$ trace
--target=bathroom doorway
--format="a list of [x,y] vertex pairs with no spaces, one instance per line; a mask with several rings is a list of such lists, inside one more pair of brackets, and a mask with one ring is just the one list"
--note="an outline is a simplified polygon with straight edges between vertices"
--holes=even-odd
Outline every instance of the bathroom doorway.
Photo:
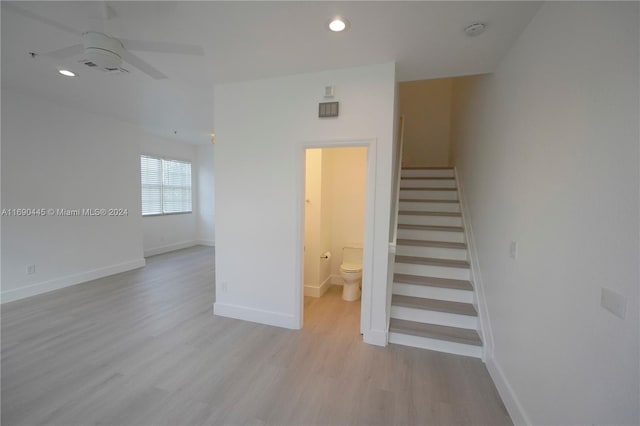
[[301,177],[303,182],[300,199],[301,251],[299,262],[300,280],[298,303],[301,327],[316,326],[320,323],[325,327],[335,323],[343,328],[345,332],[362,333],[370,312],[371,288],[371,238],[373,234],[372,223],[375,153],[374,141],[348,141],[311,144],[303,148]]

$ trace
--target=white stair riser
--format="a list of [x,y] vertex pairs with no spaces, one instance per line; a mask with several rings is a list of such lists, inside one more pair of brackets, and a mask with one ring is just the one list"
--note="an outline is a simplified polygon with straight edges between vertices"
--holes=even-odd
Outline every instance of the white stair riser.
[[449,203],[427,202],[413,202],[401,201],[399,204],[399,210],[416,211],[425,211],[448,212],[460,212],[460,207],[459,203]]
[[401,169],[401,177],[454,177],[454,169]]
[[467,303],[473,303],[474,296],[473,291],[459,290],[455,289],[435,287],[422,285],[416,285],[401,283],[393,283],[393,294],[425,298],[458,302]]
[[428,265],[404,263],[397,263],[396,261],[394,269],[395,273],[419,276],[425,276],[442,278],[464,280],[470,280],[470,273],[469,269],[465,268],[448,267]]
[[425,187],[448,188],[456,188],[456,183],[455,179],[401,179],[401,188],[410,187]]
[[389,335],[389,342],[396,344],[426,349],[440,352],[449,353],[477,358],[481,358],[482,354],[482,347],[454,342],[450,342],[445,340],[441,340],[391,332]]
[[420,230],[412,229],[398,229],[397,234],[397,239],[405,239],[424,240],[431,241],[454,242],[464,242],[464,232],[446,231]]
[[426,225],[449,226],[463,226],[461,217],[449,216],[435,216],[413,215],[399,215],[398,220],[398,224]]
[[417,190],[409,190],[405,189],[400,191],[400,198],[403,199],[440,200],[457,200],[458,196],[457,191],[449,191]]
[[397,306],[391,306],[391,318],[401,319],[406,320],[430,324],[449,326],[460,328],[473,329],[477,329],[477,317],[473,316],[462,315],[419,309]]
[[421,257],[456,260],[468,260],[467,250],[465,249],[444,248],[438,247],[426,247],[418,246],[398,245],[396,249],[396,255]]

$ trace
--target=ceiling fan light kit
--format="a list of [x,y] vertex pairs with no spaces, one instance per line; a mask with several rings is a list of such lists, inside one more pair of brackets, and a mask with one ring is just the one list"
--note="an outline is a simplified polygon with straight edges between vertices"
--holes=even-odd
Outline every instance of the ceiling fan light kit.
[[[46,57],[58,61],[77,56],[82,55],[78,62],[89,68],[109,73],[129,73],[127,69],[121,67],[124,62],[152,78],[158,80],[167,78],[167,76],[138,56],[132,53],[131,50],[152,52],[159,53],[204,56],[204,50],[201,46],[188,44],[165,42],[119,39],[97,31],[89,31],[81,32],[49,18],[43,17],[10,2],[2,5],[27,18],[35,20],[77,36],[81,35],[82,43],[41,54],[29,52],[32,57]],[[105,2],[102,15],[103,20],[107,20],[112,14],[108,6]]]
[[79,62],[90,68],[98,69],[107,72],[127,72],[121,68],[122,62],[122,51],[125,49],[120,41],[101,33],[95,32],[86,32],[82,35],[84,47],[84,53],[83,57]]

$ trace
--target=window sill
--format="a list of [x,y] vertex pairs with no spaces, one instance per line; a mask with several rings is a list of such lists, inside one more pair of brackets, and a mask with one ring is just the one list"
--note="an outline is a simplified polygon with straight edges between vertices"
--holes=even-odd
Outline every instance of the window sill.
[[187,211],[189,212],[182,212],[164,213],[152,214],[142,215],[143,218],[150,217],[169,216],[177,215],[190,214],[193,212],[191,211]]

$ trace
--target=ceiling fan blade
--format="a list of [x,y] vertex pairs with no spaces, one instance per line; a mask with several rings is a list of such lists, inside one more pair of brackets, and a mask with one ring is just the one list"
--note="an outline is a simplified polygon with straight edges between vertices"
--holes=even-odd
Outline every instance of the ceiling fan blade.
[[82,54],[84,51],[84,46],[81,44],[66,47],[42,54],[43,56],[47,56],[56,59],[63,59],[74,56]]
[[130,50],[162,53],[179,54],[185,55],[204,56],[204,50],[202,46],[196,45],[165,42],[147,41],[124,39],[119,39],[126,49]]
[[18,6],[12,2],[2,2],[2,7],[28,18],[39,21],[50,26],[54,27],[72,34],[80,36],[82,32],[58,22],[43,16],[37,14],[22,8]]
[[115,12],[111,6],[109,5],[108,1],[101,1],[98,6],[100,11],[101,18],[105,21],[107,21],[116,16]]
[[123,60],[144,73],[157,80],[160,79],[165,79],[168,77],[142,59],[137,56],[126,50],[122,50],[122,58]]

